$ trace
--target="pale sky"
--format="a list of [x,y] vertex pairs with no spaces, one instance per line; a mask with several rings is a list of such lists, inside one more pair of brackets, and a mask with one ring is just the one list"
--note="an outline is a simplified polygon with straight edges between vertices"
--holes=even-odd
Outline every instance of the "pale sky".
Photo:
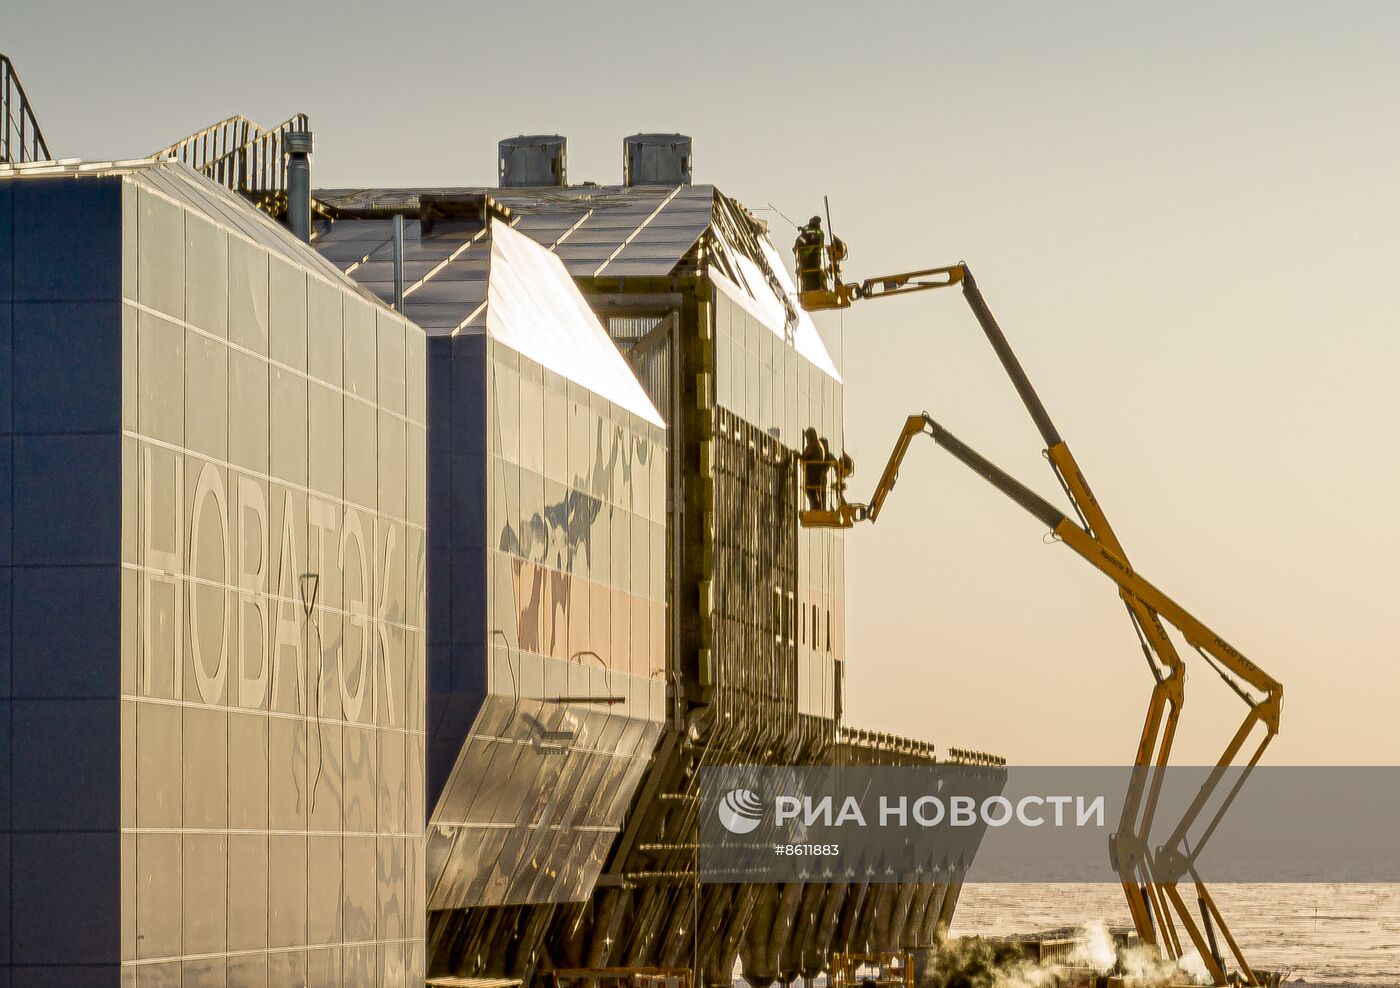
[[[1200,4],[428,3],[70,3],[9,0],[0,30],[56,155],[103,159],[140,156],[233,112],[270,125],[300,110],[310,114],[317,140],[313,180],[321,186],[493,183],[498,138],[542,131],[568,135],[571,180],[620,181],[622,137],[643,130],[681,131],[695,138],[695,180],[716,184],[774,223],[774,238],[784,250],[793,231],[767,205],[800,220],[827,195],[855,277],[967,260],[1139,569],[1286,685],[1283,728],[1269,763],[1400,763],[1400,624],[1396,623],[1400,317],[1393,267],[1400,261],[1400,8],[1387,4]],[[848,721],[1001,754],[1020,764],[1130,762],[1151,682],[1112,585],[1063,547],[1043,545],[1040,525],[929,444],[915,449],[879,524],[848,537]],[[846,379],[846,446],[858,459],[857,493],[868,490],[906,413],[924,409],[1062,506],[1035,432],[957,292],[864,304],[819,320]],[[1187,711],[1176,748],[1183,761],[1212,761],[1243,711],[1214,673],[1188,657]]]

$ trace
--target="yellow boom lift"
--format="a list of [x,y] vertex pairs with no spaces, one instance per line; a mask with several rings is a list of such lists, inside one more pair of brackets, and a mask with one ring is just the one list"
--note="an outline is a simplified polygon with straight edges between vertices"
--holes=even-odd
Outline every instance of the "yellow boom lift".
[[[1217,985],[1231,984],[1216,934],[1223,938],[1238,966],[1238,980],[1247,985],[1277,984],[1277,975],[1251,969],[1196,868],[1196,859],[1279,728],[1283,686],[1228,642],[1136,571],[1074,458],[1047,412],[964,263],[884,276],[849,285],[841,280],[840,266],[847,249],[836,239],[821,252],[821,271],[803,270],[816,257],[810,250],[799,256],[800,302],[809,311],[847,308],[855,302],[960,285],[966,300],[1041,435],[1050,466],[1075,509],[1076,521],[962,442],[926,412],[909,416],[868,503],[852,503],[844,496],[852,468],[849,458],[804,459],[803,478],[810,507],[798,515],[804,527],[846,528],[878,520],[913,438],[924,434],[1048,527],[1055,537],[1114,582],[1134,626],[1154,682],[1123,812],[1109,848],[1139,937],[1175,961],[1184,955],[1179,922]],[[1184,699],[1185,664],[1165,626],[1170,624],[1246,704],[1246,716],[1165,844],[1151,850],[1147,845]],[[1179,885],[1188,876],[1194,887],[1200,922],[1187,906]],[[1194,847],[1187,847],[1188,833],[1201,819],[1208,821]]]

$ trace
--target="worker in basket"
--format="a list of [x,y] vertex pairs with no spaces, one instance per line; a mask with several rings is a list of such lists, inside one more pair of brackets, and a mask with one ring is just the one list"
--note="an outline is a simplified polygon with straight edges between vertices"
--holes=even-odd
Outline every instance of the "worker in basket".
[[828,483],[827,477],[833,465],[827,445],[819,438],[815,428],[807,427],[804,431],[804,447],[801,454],[803,473],[803,483],[809,510],[817,511],[825,509]]
[[828,287],[827,275],[823,257],[825,239],[820,216],[813,216],[806,225],[801,228],[793,248],[796,256],[799,287],[802,292],[817,291],[826,291]]

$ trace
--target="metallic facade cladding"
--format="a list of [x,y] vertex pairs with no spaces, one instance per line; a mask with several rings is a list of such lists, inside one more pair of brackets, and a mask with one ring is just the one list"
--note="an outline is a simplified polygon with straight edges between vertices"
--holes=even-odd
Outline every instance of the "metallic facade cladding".
[[[451,407],[441,413],[485,449],[450,443],[464,459],[448,478],[436,472],[437,455],[430,462],[435,499],[431,518],[451,518],[447,628],[434,608],[435,635],[446,635],[447,647],[431,646],[430,705],[434,713],[429,851],[430,909],[582,900],[590,892],[660,731],[665,709],[665,431],[489,337],[461,336],[435,340],[430,361],[450,353]],[[445,534],[435,526],[429,559],[436,567]],[[476,528],[485,492],[485,528]],[[456,405],[474,388],[483,396]],[[441,482],[452,486],[440,503]]]
[[459,258],[476,249],[490,279],[481,285],[482,314],[431,332],[429,348],[430,608],[429,907],[436,910],[580,900],[588,896],[659,734],[665,706],[666,557],[665,528],[666,436],[656,411],[555,256],[499,224],[431,229],[423,249]]
[[[452,387],[452,422],[485,417],[481,366],[492,366],[483,338],[490,252],[483,221],[492,215],[560,257],[669,426],[665,496],[667,700],[659,743],[587,896],[566,903],[567,880],[553,879],[559,899],[435,910],[430,917],[430,969],[435,973],[529,978],[546,967],[689,966],[698,956],[705,984],[727,984],[737,957],[758,977],[819,973],[831,949],[924,944],[928,928],[957,897],[930,885],[902,888],[891,901],[858,885],[702,886],[698,929],[693,875],[697,769],[708,763],[820,763],[834,754],[844,661],[842,540],[838,534],[797,528],[796,451],[809,424],[841,449],[841,379],[813,324],[796,303],[792,283],[762,224],[711,186],[639,188],[347,190],[318,193],[341,217],[323,228],[317,247],[382,298],[392,292],[390,213],[408,213],[407,315],[431,327],[435,392]],[[480,615],[471,642],[488,635],[487,604],[443,564],[431,583],[434,656],[463,655],[453,637],[461,609]],[[458,456],[463,448],[438,432],[429,463],[451,462],[454,477],[471,477],[452,521],[486,529],[487,456]],[[496,771],[514,763],[482,760],[458,777],[475,780],[489,802],[514,807],[543,784],[535,768],[524,770],[524,793]],[[446,834],[433,838],[431,870],[455,866],[501,888],[509,876],[489,870],[505,840],[469,860]],[[489,673],[511,683],[510,696],[462,705],[499,737],[516,702],[510,649]],[[469,683],[485,697],[487,671],[447,660],[436,681]],[[452,199],[480,208],[477,220],[431,220]],[[445,752],[459,752],[467,729],[462,719],[438,736]],[[508,857],[525,839],[511,822]],[[445,712],[456,700],[433,693]],[[473,425],[466,441],[483,443]]]
[[[801,349],[786,319],[794,308],[757,223],[730,200],[707,188],[700,195],[665,188],[619,192],[572,190],[509,199],[514,227],[560,253],[667,421],[672,449],[668,543],[674,562],[670,578],[673,706],[660,744],[591,897],[577,905],[500,906],[436,912],[429,927],[433,970],[528,977],[539,966],[682,965],[699,956],[707,981],[724,982],[771,890],[759,885],[701,889],[702,923],[696,928],[691,842],[695,824],[692,784],[699,764],[820,759],[835,737],[835,720],[805,712],[835,707],[840,672],[813,668],[798,613],[809,583],[831,591],[834,567],[805,577],[796,515],[795,442],[753,405],[717,407],[717,383],[732,389],[734,376],[716,369],[718,329],[725,326],[729,360],[739,359],[743,391],[793,402],[793,429],[804,416],[839,442],[839,387],[813,326]],[[849,902],[842,890],[831,889],[826,927],[805,923],[795,911],[815,892],[786,890],[773,944],[785,972],[794,968],[794,944],[803,943],[811,973],[816,973],[836,932],[834,910]],[[823,644],[835,641],[821,613]],[[642,243],[644,253],[615,266]]]
[[421,800],[423,763],[424,338],[418,329],[375,305],[303,246],[239,200],[176,164],[81,169],[0,182],[5,249],[6,378],[17,398],[4,449],[20,451],[3,495],[25,537],[4,551],[6,603],[12,617],[6,764],[27,789],[9,815],[11,964],[12,977],[126,985],[421,984],[424,961]]
[[[752,303],[722,276],[715,279],[714,321],[715,401],[720,408],[776,438],[789,450],[801,450],[803,429],[811,426],[839,452],[842,441],[842,384],[777,335]],[[797,706],[802,713],[829,718],[836,718],[845,652],[844,581],[844,533],[820,529],[797,529],[799,567],[795,599],[784,604],[792,610],[791,627],[798,651]]]
[[[390,220],[382,213],[394,209],[421,212],[426,202],[455,195],[480,198],[484,218],[491,203],[508,214],[513,229],[549,248],[572,275],[588,280],[674,276],[697,251],[713,292],[712,401],[800,450],[802,429],[812,425],[839,453],[843,439],[841,378],[809,315],[797,304],[795,287],[782,259],[762,228],[739,204],[706,185],[637,188],[334,190],[317,192],[318,198],[348,214],[375,217],[329,224],[317,246],[383,299],[392,297]],[[836,717],[845,658],[844,535],[834,530],[799,531],[799,587],[793,603],[799,661],[798,704],[803,713]],[[406,278],[422,282],[407,298],[407,313],[423,326],[458,330],[484,323],[488,268],[496,249],[484,240],[464,247],[482,228],[466,224],[450,233],[436,226],[425,237],[421,220],[410,219]],[[669,347],[640,352],[633,366],[658,408],[669,407],[672,371]],[[634,342],[637,326],[615,316],[608,326],[624,347]],[[553,279],[536,276],[543,289]]]

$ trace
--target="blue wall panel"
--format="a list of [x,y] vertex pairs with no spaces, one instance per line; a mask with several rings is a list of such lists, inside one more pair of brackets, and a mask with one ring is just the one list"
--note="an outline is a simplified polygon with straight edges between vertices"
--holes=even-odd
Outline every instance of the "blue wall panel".
[[10,668],[10,692],[19,699],[116,697],[120,690],[120,584],[116,568],[104,566],[33,567],[14,568],[11,604],[13,657]]
[[[14,438],[13,565],[117,565],[120,561],[121,438],[115,427],[108,434],[17,434]],[[111,579],[118,579],[114,568]]]
[[12,807],[12,827],[17,831],[116,831],[120,824],[120,747],[111,740],[120,737],[120,700],[111,697],[104,699],[72,699],[13,700],[12,705],[12,732],[23,741],[13,751],[12,786],[22,796]]
[[60,178],[12,182],[13,235],[12,246],[14,299],[21,301],[43,301],[118,300],[121,292],[121,263],[122,181],[118,178],[93,178],[77,179]]
[[13,538],[12,529],[13,507],[13,437],[6,433],[0,433],[0,567],[12,566],[12,550]]
[[[11,843],[12,956],[14,965],[64,965],[53,981],[69,983],[67,965],[108,964],[114,976],[119,956],[121,905],[119,899],[119,834],[109,833],[15,833]],[[18,973],[15,984],[35,984],[37,972]],[[115,984],[115,978],[100,983]]]
[[13,293],[13,222],[12,215],[13,183],[0,183],[0,303],[10,301]]
[[115,298],[103,301],[57,302],[14,302],[12,322],[14,387],[13,392],[14,430],[21,432],[63,433],[110,432],[121,419],[121,307]]
[[0,926],[7,932],[0,960],[7,984],[117,984],[120,957],[119,836],[121,794],[119,692],[121,449],[121,182],[118,178],[0,182],[0,430],[0,691],[3,725],[0,770],[6,896],[0,897]]
[[486,694],[484,646],[486,621],[485,560],[486,499],[485,398],[487,375],[485,338],[478,335],[430,338],[428,345],[428,546],[427,550],[429,643],[428,696],[427,806],[430,813],[443,789]]

